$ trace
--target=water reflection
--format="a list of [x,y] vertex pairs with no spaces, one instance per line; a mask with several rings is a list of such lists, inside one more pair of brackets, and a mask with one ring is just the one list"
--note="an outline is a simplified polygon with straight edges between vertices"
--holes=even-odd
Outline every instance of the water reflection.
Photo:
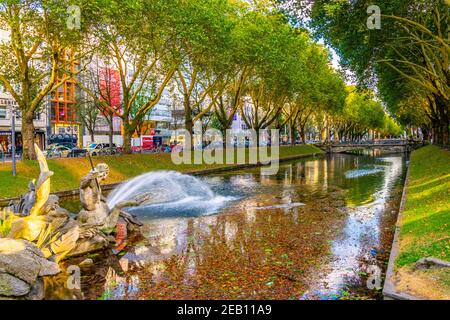
[[[352,286],[358,295],[364,290],[365,272],[368,265],[375,264],[383,267],[392,236],[392,225],[399,202],[399,194],[396,187],[400,186],[404,172],[404,159],[400,157],[377,158],[365,156],[337,155],[330,157],[308,159],[284,165],[276,176],[260,176],[259,169],[229,173],[202,178],[216,194],[236,199],[216,215],[188,217],[180,210],[180,217],[152,218],[151,214],[143,215],[144,225],[141,239],[136,239],[123,256],[109,255],[107,264],[103,256],[94,257],[95,265],[82,270],[82,294],[85,299],[246,299],[321,299],[346,295]],[[365,169],[369,166],[381,167],[384,172],[363,174],[348,179],[346,172]],[[72,298],[65,292],[47,290],[47,298]]]
[[398,157],[394,158],[381,158],[376,160],[386,163],[382,166],[378,164],[377,169],[367,170],[365,166],[359,169],[350,170],[344,173],[347,179],[359,178],[373,175],[377,173],[384,173],[380,180],[381,184],[377,184],[375,189],[370,189],[372,193],[370,203],[359,198],[359,203],[352,199],[346,204],[351,205],[342,235],[332,243],[332,251],[333,259],[330,264],[323,267],[324,279],[315,283],[312,287],[303,297],[309,299],[337,298],[345,294],[346,285],[357,279],[359,273],[366,273],[373,266],[381,267],[377,261],[376,256],[378,250],[385,250],[384,247],[380,249],[382,220],[392,192],[403,172],[403,158]]

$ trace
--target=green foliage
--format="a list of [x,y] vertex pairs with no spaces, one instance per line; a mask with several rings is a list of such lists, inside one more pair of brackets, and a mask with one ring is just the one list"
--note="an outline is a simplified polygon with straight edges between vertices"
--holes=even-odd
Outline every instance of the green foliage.
[[[156,106],[166,88],[173,85],[181,93],[186,116],[186,127],[215,111],[216,119],[224,129],[229,127],[235,113],[240,109],[248,126],[258,129],[268,127],[279,118],[284,104],[295,102],[297,115],[304,105],[325,112],[335,112],[342,109],[346,96],[343,78],[329,66],[330,55],[323,45],[316,44],[306,30],[293,27],[271,1],[258,1],[254,3],[236,0],[125,0],[115,0],[40,1],[18,1],[19,14],[9,17],[8,12],[14,12],[15,2],[8,2],[0,7],[0,13],[4,19],[0,23],[14,31],[12,41],[2,49],[4,63],[0,68],[11,81],[10,89],[19,83],[24,70],[30,70],[39,80],[21,82],[26,91],[16,92],[15,100],[37,96],[23,105],[33,104],[33,110],[51,90],[54,81],[44,88],[46,77],[39,78],[49,70],[45,61],[55,62],[54,74],[63,75],[67,70],[58,63],[64,49],[74,50],[77,60],[85,62],[93,55],[103,67],[118,69],[122,99],[120,116],[123,122],[124,152],[131,152],[131,137],[139,128],[151,109]],[[75,32],[67,28],[67,6],[78,5],[82,13],[81,28]],[[92,101],[103,106],[106,114],[112,106],[107,106],[89,86],[79,80],[78,85]],[[21,50],[26,54],[28,50],[40,57],[27,58],[24,65],[13,45],[21,42],[21,36],[25,46]],[[243,114],[244,99],[250,99],[254,108],[249,114]],[[14,28],[16,19],[22,19],[26,30]],[[42,59],[42,63],[30,64],[38,58]],[[19,69],[8,68],[9,65],[17,65]],[[6,88],[8,82],[0,78]]]
[[14,216],[10,213],[5,210],[1,210],[0,213],[0,238],[2,237],[6,237],[9,233],[11,229],[13,218],[14,220]]
[[[370,129],[379,131],[387,129],[388,125],[386,121],[392,121],[387,114],[386,114],[380,101],[374,100],[373,93],[369,90],[359,90],[353,86],[347,87],[348,93],[343,110],[335,114],[335,126],[338,130],[341,137],[350,135],[353,137],[361,137],[368,133]],[[393,129],[394,122],[389,124],[393,126],[388,129]]]
[[[417,0],[413,1],[393,0],[374,1],[366,0],[349,1],[335,0],[317,0],[313,2],[311,13],[311,25],[317,37],[323,38],[329,44],[334,47],[341,58],[341,62],[355,73],[361,85],[378,89],[380,95],[390,112],[404,125],[420,126],[424,128],[435,127],[437,134],[437,140],[441,143],[448,143],[450,116],[450,64],[450,41],[447,36],[450,29],[450,13],[448,1],[440,0]],[[368,17],[367,8],[375,3],[381,10],[381,29],[369,29],[366,25]]]
[[401,126],[393,119],[389,116],[389,115],[385,114],[384,121],[384,126],[381,130],[382,135],[385,136],[400,136],[403,132],[403,130]]

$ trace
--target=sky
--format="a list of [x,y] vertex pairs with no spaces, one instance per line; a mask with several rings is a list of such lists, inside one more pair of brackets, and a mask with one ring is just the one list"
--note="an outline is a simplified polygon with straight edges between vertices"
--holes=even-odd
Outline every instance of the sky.
[[340,59],[339,57],[333,48],[328,47],[332,55],[332,64],[335,69],[339,69],[340,67]]
[[[335,70],[341,70],[342,68],[340,62],[340,58],[332,47],[326,46],[328,48],[332,55],[332,59],[331,61],[332,65]],[[352,72],[348,70],[346,70],[347,79],[346,80],[346,84],[349,85],[356,85],[356,83],[354,81],[354,74],[350,73]],[[317,42],[323,45],[324,43],[323,39],[322,39]]]
[[0,40],[7,40],[8,38],[8,33],[5,31],[0,29]]

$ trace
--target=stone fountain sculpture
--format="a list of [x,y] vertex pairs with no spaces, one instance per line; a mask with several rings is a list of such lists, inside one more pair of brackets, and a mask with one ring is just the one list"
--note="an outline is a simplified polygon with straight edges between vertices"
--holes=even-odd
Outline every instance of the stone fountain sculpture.
[[136,206],[146,201],[147,200],[144,196],[139,199],[118,203],[114,208],[110,209],[100,187],[100,183],[104,181],[109,176],[109,169],[108,165],[101,163],[91,170],[88,175],[87,175],[81,179],[80,188],[80,200],[83,208],[78,215],[78,221],[87,225],[93,225],[102,230],[107,230],[116,227],[118,222],[127,223],[127,227],[132,230],[136,226],[141,226],[142,224],[129,214],[121,210],[127,207]]
[[80,255],[87,251],[93,247],[98,250],[108,246],[108,242],[112,239],[104,236],[111,234],[116,227],[119,230],[126,229],[121,233],[117,232],[117,236],[111,242],[115,242],[121,251],[128,230],[132,231],[136,231],[142,224],[129,214],[121,210],[127,207],[136,206],[145,201],[147,199],[135,200],[118,203],[114,208],[110,209],[105,198],[102,193],[100,185],[108,176],[109,172],[109,168],[105,163],[100,163],[81,179],[80,188],[80,201],[83,208],[78,215],[77,220],[81,224],[82,231],[78,245],[70,254],[73,256]]
[[[135,218],[121,209],[126,207],[135,206],[147,200],[145,197],[131,201],[123,202],[110,209],[100,187],[100,183],[106,179],[109,173],[109,167],[105,164],[99,164],[83,177],[80,184],[80,200],[83,208],[78,215],[74,215],[59,206],[59,197],[50,194],[50,179],[53,174],[49,169],[45,157],[39,148],[35,145],[36,153],[40,168],[40,175],[38,181],[30,183],[28,192],[20,198],[19,202],[11,205],[5,209],[4,219],[10,221],[10,229],[5,238],[0,234],[0,287],[0,298],[43,298],[42,285],[38,286],[33,283],[40,277],[54,274],[59,272],[58,262],[65,259],[109,248],[112,244],[116,244],[116,250],[120,251],[126,244],[127,231],[136,231],[141,225]],[[20,261],[34,261],[35,268],[31,272],[20,267]],[[38,293],[33,293],[37,288],[42,288]],[[116,237],[111,236],[117,230]]]

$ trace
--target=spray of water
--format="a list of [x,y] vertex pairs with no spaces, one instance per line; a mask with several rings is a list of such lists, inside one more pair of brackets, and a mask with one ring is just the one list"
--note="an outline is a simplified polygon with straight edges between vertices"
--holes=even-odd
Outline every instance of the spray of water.
[[384,172],[384,168],[380,167],[378,168],[374,168],[358,169],[352,170],[345,172],[345,177],[348,179],[358,178],[361,177],[376,174]]
[[110,208],[114,207],[117,203],[145,195],[150,199],[139,207],[130,209],[133,213],[142,218],[149,217],[190,216],[214,213],[221,208],[227,201],[234,200],[230,197],[223,197],[215,194],[207,184],[192,176],[172,171],[159,171],[155,172],[150,172],[135,178],[123,184],[113,191],[108,198],[108,204]]

